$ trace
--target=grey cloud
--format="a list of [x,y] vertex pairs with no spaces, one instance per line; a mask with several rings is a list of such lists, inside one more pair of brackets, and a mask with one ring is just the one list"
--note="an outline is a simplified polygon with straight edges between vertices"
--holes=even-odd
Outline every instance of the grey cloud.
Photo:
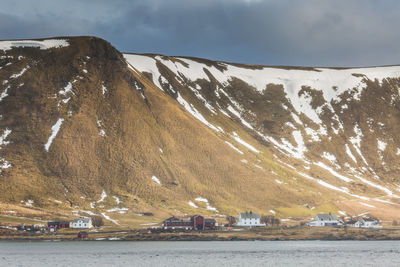
[[94,34],[94,26],[84,19],[74,18],[74,23],[71,23],[71,19],[67,17],[57,16],[47,16],[39,15],[36,17],[32,17],[26,18],[0,13],[0,39],[12,39],[33,38],[37,38],[54,36],[77,35],[84,35],[91,32]]

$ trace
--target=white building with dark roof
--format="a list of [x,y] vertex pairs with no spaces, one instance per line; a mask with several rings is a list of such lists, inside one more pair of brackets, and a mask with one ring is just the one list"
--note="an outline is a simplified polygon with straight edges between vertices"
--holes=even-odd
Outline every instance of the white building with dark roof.
[[338,220],[338,219],[337,215],[333,214],[317,214],[311,222],[307,223],[308,226],[337,226],[342,225],[342,222]]
[[358,220],[349,220],[351,221],[348,221],[344,224],[348,227],[360,227],[359,222]]
[[238,221],[236,225],[236,226],[245,227],[264,227],[267,225],[260,222],[260,215],[251,211],[249,212],[245,211],[247,212],[241,213],[239,215]]
[[79,219],[74,219],[71,223],[70,227],[76,229],[86,229],[91,228],[93,227],[92,223],[92,219],[90,218],[77,218]]
[[375,218],[363,218],[359,220],[360,226],[362,228],[382,228],[382,225],[381,225],[379,220]]
[[357,221],[352,221],[345,224],[350,227],[363,228],[373,228],[378,229],[382,228],[382,225],[381,225],[379,220],[375,218],[362,218]]

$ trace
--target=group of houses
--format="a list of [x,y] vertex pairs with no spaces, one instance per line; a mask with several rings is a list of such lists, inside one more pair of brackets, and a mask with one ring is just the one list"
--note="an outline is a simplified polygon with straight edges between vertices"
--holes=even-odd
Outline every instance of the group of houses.
[[337,215],[329,213],[330,214],[317,214],[311,222],[307,223],[308,226],[315,226],[319,227],[330,226],[342,226],[360,228],[373,228],[377,229],[382,228],[382,225],[381,225],[379,220],[375,218],[369,217],[371,218],[361,218],[357,220],[352,220],[345,222],[341,221],[337,216]]
[[55,232],[59,229],[63,228],[82,229],[88,229],[93,227],[92,220],[91,218],[81,217],[83,218],[77,218],[72,221],[73,222],[60,221],[56,221],[48,222],[48,228],[50,232]]
[[[361,228],[382,228],[379,220],[375,218],[361,218],[357,220],[352,220],[345,222],[341,221],[336,214],[317,214],[311,222],[307,223],[308,226],[318,227],[335,226],[343,226]],[[180,219],[174,216],[163,221],[163,229],[203,230],[216,230],[218,227],[218,223],[215,219],[207,218],[201,215],[195,215],[190,217],[188,220]],[[48,229],[50,232],[54,232],[61,228],[84,229],[88,229],[93,227],[92,220],[93,219],[84,217],[75,219],[71,222],[57,221],[48,222]],[[239,214],[237,222],[235,226],[240,227],[265,227],[266,223],[261,223],[261,219],[259,213],[248,211]]]
[[195,216],[191,216],[189,220],[185,220],[174,217],[174,216],[163,221],[163,228],[166,229],[174,229],[195,230],[213,230],[217,228],[218,224],[216,220],[214,219],[208,219],[200,215],[193,215]]
[[[214,219],[205,218],[201,215],[195,215],[191,216],[189,220],[185,220],[174,217],[174,216],[163,221],[163,229],[167,230],[168,229],[172,229],[172,230],[176,229],[193,230],[216,230],[218,227],[218,222]],[[260,214],[251,211],[247,212],[240,213],[236,225],[238,227],[264,227],[267,225],[260,222]]]

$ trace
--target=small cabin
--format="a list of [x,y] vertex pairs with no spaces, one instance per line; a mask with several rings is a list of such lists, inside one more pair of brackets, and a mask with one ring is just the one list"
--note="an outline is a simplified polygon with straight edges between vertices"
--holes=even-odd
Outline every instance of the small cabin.
[[85,231],[81,231],[77,234],[77,238],[81,239],[85,239],[88,238],[88,233]]

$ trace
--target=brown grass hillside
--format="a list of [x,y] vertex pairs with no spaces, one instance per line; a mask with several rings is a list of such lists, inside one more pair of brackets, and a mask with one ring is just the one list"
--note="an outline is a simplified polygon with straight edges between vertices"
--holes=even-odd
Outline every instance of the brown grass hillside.
[[[0,134],[7,128],[12,131],[6,139],[10,143],[1,147],[0,156],[13,165],[0,173],[0,214],[15,211],[16,216],[35,216],[46,219],[54,216],[71,218],[73,214],[87,215],[86,210],[98,214],[104,213],[124,225],[134,226],[157,222],[169,216],[199,213],[211,216],[234,215],[243,210],[251,210],[266,213],[273,209],[279,217],[308,217],[318,212],[336,211],[340,205],[336,202],[351,200],[350,196],[321,187],[303,177],[282,162],[301,168],[297,161],[277,153],[270,144],[244,127],[233,117],[229,119],[221,115],[207,116],[209,122],[222,128],[224,132],[215,132],[194,118],[175,100],[176,95],[166,87],[161,91],[151,80],[151,75],[129,69],[122,54],[105,41],[94,37],[68,38],[69,47],[42,50],[35,48],[16,48],[0,52],[0,92],[9,86],[8,95],[0,102]],[[289,112],[282,108],[281,101],[290,107],[279,85],[268,85],[268,90],[261,96],[240,80],[234,80],[224,89],[250,112],[242,115],[262,131],[271,135],[292,138],[282,124],[291,119]],[[173,72],[159,63],[160,72],[178,92],[202,114],[210,113],[188,88],[178,83]],[[346,125],[356,120],[364,128],[364,113],[383,114],[387,112],[384,105],[374,105],[376,111],[363,105],[357,108],[356,103],[342,115]],[[227,98],[216,99],[213,93],[219,82],[200,81],[203,96],[211,103],[223,106]],[[323,170],[313,167],[310,171],[313,176],[338,185],[337,180]],[[345,185],[358,193],[379,196],[377,189],[355,184]],[[52,133],[52,127],[62,117],[63,122],[47,153],[44,146]],[[233,140],[231,135],[233,131],[261,152],[255,153]],[[393,132],[397,130],[398,110],[394,106],[387,117]],[[329,142],[317,144],[311,152],[326,148],[335,149],[335,142],[341,143],[339,136]],[[366,103],[372,104],[377,98],[372,88],[363,95]],[[71,82],[73,91],[64,95],[59,92]],[[13,74],[18,73],[27,65],[29,69],[21,77],[10,78]],[[242,151],[243,155],[232,149],[225,141],[229,141]],[[108,210],[113,208],[127,208],[126,214]],[[387,157],[393,157],[395,149],[387,149]],[[195,201],[199,197],[206,198],[209,203]],[[161,186],[151,179],[154,175],[160,180]],[[198,205],[197,209],[189,205],[189,200]],[[217,208],[218,212],[208,209],[206,205]],[[104,189],[107,196],[99,202]],[[368,160],[373,164],[373,156],[368,154]],[[149,211],[155,216],[141,216]],[[386,171],[375,166],[378,173]],[[33,201],[32,207],[25,203],[29,200]],[[390,171],[395,175],[395,170],[390,165]],[[399,81],[389,81],[397,86]],[[394,142],[400,142],[394,135]],[[272,105],[264,105],[268,100]]]

